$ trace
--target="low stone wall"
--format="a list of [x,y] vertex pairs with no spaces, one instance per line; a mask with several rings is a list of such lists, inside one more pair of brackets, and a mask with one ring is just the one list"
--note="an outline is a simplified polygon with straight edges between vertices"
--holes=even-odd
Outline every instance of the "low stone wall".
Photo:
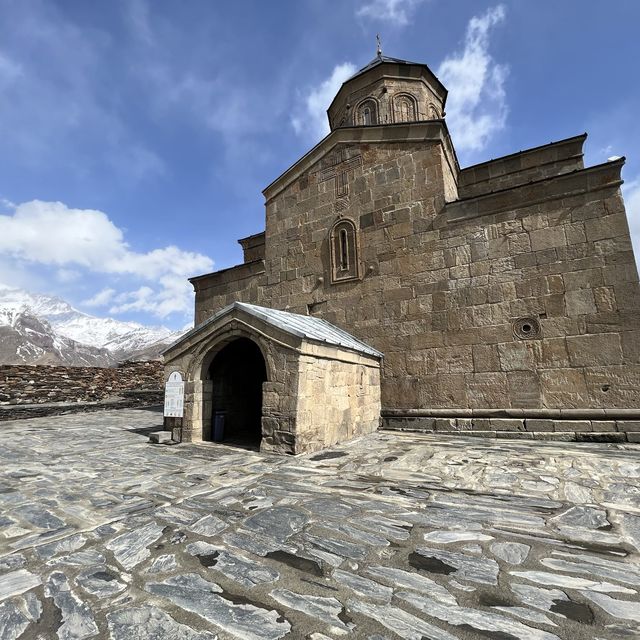
[[156,391],[161,402],[163,386],[163,363],[158,361],[148,362],[126,362],[114,368],[14,365],[0,365],[0,407],[9,405],[65,403],[89,403],[103,400],[135,391]]
[[589,418],[587,411],[583,417],[570,418],[536,417],[507,417],[445,416],[387,415],[383,411],[382,430],[437,433],[441,435],[471,436],[489,438],[502,438],[571,441],[584,442],[623,442],[640,443],[640,412],[629,412],[625,417],[623,412],[613,413],[609,420],[605,415]]
[[0,422],[14,420],[25,419],[85,412],[93,412],[129,408],[156,408],[161,411],[163,404],[163,390],[156,391],[124,392],[123,396],[95,402],[65,402],[30,404],[0,405]]

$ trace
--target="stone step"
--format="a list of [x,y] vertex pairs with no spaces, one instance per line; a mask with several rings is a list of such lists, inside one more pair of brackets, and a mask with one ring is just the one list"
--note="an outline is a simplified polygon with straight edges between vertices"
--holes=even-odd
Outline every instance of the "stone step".
[[495,438],[555,441],[587,442],[640,443],[640,432],[608,432],[554,431],[507,431],[485,430],[437,430],[415,427],[383,427],[379,431],[389,431],[430,434],[442,436]]
[[156,444],[167,444],[172,443],[172,431],[158,431],[149,434],[149,442]]

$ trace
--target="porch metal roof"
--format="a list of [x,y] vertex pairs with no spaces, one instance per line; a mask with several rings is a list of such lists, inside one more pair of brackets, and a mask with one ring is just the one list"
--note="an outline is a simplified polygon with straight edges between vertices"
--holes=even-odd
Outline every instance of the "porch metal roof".
[[241,302],[235,302],[221,310],[190,331],[181,338],[181,342],[198,332],[206,326],[237,309],[241,310],[275,327],[298,337],[314,341],[341,347],[382,359],[383,354],[345,331],[323,319],[259,306]]

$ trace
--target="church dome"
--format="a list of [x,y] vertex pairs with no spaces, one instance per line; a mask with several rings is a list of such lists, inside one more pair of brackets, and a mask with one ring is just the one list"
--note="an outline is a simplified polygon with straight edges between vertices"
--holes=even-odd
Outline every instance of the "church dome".
[[377,56],[365,66],[344,82],[327,111],[331,130],[343,127],[383,125],[443,119],[447,93],[446,89],[426,64],[385,56],[379,51]]

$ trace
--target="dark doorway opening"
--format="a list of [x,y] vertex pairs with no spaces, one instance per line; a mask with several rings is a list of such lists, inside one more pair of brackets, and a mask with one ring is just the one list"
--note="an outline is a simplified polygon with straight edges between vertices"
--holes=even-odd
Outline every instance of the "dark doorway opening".
[[209,376],[212,381],[212,397],[213,403],[211,433],[211,440],[252,448],[259,448],[261,439],[262,395],[262,383],[267,379],[265,362],[259,347],[252,341],[245,338],[238,338],[224,347],[214,358],[209,369]]

